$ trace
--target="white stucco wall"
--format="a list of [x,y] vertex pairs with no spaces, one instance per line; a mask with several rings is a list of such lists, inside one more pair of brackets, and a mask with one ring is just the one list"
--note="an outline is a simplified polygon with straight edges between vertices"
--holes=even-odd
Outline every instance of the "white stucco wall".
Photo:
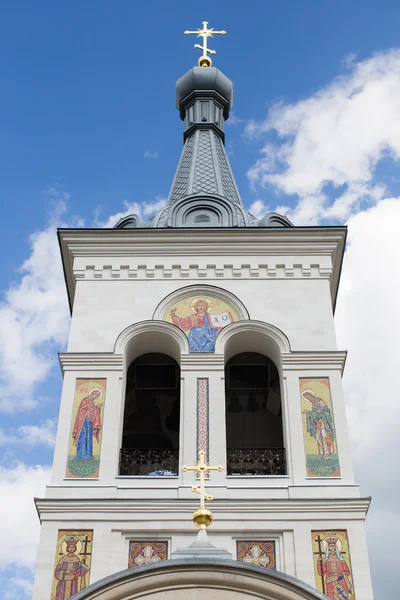
[[[348,535],[354,584],[357,595],[364,600],[373,600],[365,542],[364,526],[362,520],[349,519],[343,514],[336,514],[328,509],[323,519],[315,520],[310,519],[310,514],[286,514],[284,518],[254,514],[253,519],[235,519],[233,514],[226,513],[220,521],[215,523],[208,531],[209,540],[217,547],[226,549],[232,553],[232,558],[236,560],[236,542],[240,540],[263,539],[275,542],[277,570],[293,576],[310,585],[315,586],[311,536],[311,531],[324,530],[346,529]],[[129,540],[168,541],[168,556],[177,549],[189,546],[193,541],[196,534],[188,520],[169,519],[169,523],[153,514],[150,523],[139,520],[133,524],[128,514],[121,514],[118,520],[113,521],[103,515],[100,520],[97,514],[88,512],[84,520],[76,514],[69,514],[69,528],[74,529],[94,529],[90,584],[128,567],[129,547]],[[41,600],[45,597],[49,597],[48,591],[51,587],[54,568],[56,540],[60,523],[52,521],[45,521],[42,527],[41,545],[39,551],[40,560],[38,565],[33,600]]]
[[[74,257],[71,268],[76,284],[68,352],[62,356],[64,379],[51,485],[47,488],[46,499],[37,503],[43,524],[33,600],[49,597],[58,529],[94,529],[91,583],[127,567],[129,539],[168,540],[170,552],[191,542],[195,533],[189,517],[198,503],[192,492],[193,474],[180,472],[178,477],[118,477],[118,460],[121,443],[125,392],[125,379],[129,354],[145,348],[146,326],[142,327],[137,349],[133,337],[129,352],[121,341],[121,332],[151,319],[158,305],[167,296],[192,285],[214,286],[211,295],[218,295],[217,287],[235,296],[248,312],[251,323],[263,322],[286,342],[272,341],[274,356],[281,378],[282,414],[288,472],[286,476],[250,477],[228,477],[225,470],[213,473],[207,487],[215,499],[213,506],[215,521],[210,531],[211,542],[234,553],[237,539],[274,539],[277,545],[277,568],[314,586],[311,530],[347,529],[357,598],[373,600],[364,532],[364,522],[368,501],[360,499],[358,487],[354,481],[341,377],[345,355],[337,350],[332,311],[332,264],[330,255],[317,253],[310,245],[310,253],[266,257],[266,253],[242,256],[233,254],[200,260],[195,254],[158,259],[152,255],[135,257],[98,254],[88,252]],[[170,331],[163,331],[163,351],[171,344],[171,353],[181,364],[181,404],[180,463],[192,464],[196,457],[196,385],[198,377],[209,378],[209,416],[210,461],[226,465],[224,362],[240,337],[218,342],[216,354],[190,355],[178,338],[169,340]],[[300,377],[329,378],[334,412],[341,475],[337,478],[308,478],[306,473],[299,387]],[[99,479],[65,479],[76,378],[107,378]],[[252,343],[263,344],[269,335],[266,328],[259,338],[250,330],[241,338],[240,351],[252,351]],[[156,352],[157,330],[151,334],[151,349]]]
[[199,280],[190,278],[182,280],[159,279],[115,280],[83,280],[77,282],[68,349],[71,352],[113,352],[116,337],[127,327],[133,323],[151,319],[159,302],[168,295],[179,289],[200,283],[219,287],[237,296],[247,309],[251,319],[265,321],[284,331],[290,341],[292,350],[336,350],[336,341],[332,313],[332,305],[328,279],[236,279],[232,278]]

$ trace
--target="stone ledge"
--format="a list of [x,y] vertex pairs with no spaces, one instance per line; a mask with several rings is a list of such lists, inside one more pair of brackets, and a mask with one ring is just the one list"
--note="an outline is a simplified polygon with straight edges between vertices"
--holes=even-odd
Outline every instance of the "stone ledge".
[[58,355],[61,369],[63,374],[67,371],[119,371],[123,369],[123,354],[105,353],[59,353]]

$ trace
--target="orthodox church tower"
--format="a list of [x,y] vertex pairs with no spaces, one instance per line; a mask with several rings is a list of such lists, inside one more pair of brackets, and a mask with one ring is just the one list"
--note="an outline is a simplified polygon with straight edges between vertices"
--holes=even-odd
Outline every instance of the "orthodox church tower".
[[[123,219],[112,229],[59,229],[59,239],[72,318],[68,351],[59,355],[64,379],[52,477],[44,498],[35,500],[42,527],[33,600],[148,599],[229,598],[373,600],[364,528],[369,499],[361,497],[353,474],[342,384],[346,353],[337,348],[333,317],[346,238],[346,227],[295,227],[286,217],[271,212],[259,221],[245,209],[226,155],[224,125],[231,109],[233,83],[211,64],[206,40],[217,33],[204,23],[195,33],[204,39],[199,63],[176,82],[176,105],[184,125],[184,145],[166,205],[147,223],[135,214]],[[202,502],[194,520],[201,532],[197,539],[191,516]]]

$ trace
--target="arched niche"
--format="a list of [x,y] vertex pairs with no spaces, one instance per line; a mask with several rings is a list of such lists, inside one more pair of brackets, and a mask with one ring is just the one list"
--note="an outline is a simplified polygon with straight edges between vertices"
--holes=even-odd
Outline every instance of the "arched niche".
[[180,403],[180,367],[176,360],[167,354],[156,352],[140,354],[130,363],[127,369],[125,388],[125,403],[119,469],[119,475],[128,476],[177,476],[179,461]]
[[264,354],[253,352],[245,352],[233,355],[225,364],[225,399],[227,462],[227,475],[254,476],[287,475],[282,419],[282,398],[279,372],[273,360]]
[[[180,388],[179,372],[181,355],[188,353],[188,342],[184,333],[172,325],[162,321],[145,321],[128,326],[118,337],[115,346],[115,353],[124,355],[123,400],[123,417],[118,471],[120,475],[128,476],[145,475],[176,475],[179,458],[179,434]],[[174,364],[177,372],[175,391],[166,393],[165,406],[160,406],[162,392],[159,385],[154,385],[154,391],[146,404],[145,393],[132,388],[131,384],[135,381],[137,366],[146,362],[152,366],[155,383],[162,377],[163,364]],[[152,420],[145,410],[155,404],[154,412],[159,418],[160,423],[154,428],[152,440],[149,424]],[[136,412],[142,420],[142,427],[132,427],[140,424],[134,420]],[[165,419],[175,422],[173,434]],[[146,444],[141,441],[146,431],[150,435]],[[156,441],[170,437],[170,444]],[[141,406],[134,406],[138,399]],[[135,441],[135,431],[138,437]]]
[[114,353],[124,355],[124,364],[128,365],[141,354],[156,352],[167,354],[176,360],[179,365],[181,354],[188,354],[188,343],[187,338],[182,331],[165,321],[153,321],[144,321],[131,325],[121,332],[116,341]]
[[161,319],[181,330],[187,337],[190,352],[214,352],[216,339],[219,333],[228,325],[249,318],[247,310],[237,297],[221,288],[207,285],[195,285],[179,289],[162,300],[154,312],[154,319]]
[[279,370],[281,369],[281,354],[290,352],[290,344],[288,338],[281,330],[270,324],[259,321],[248,320],[231,324],[220,332],[217,337],[214,352],[224,354],[225,363],[233,356],[245,352],[255,352],[266,355],[273,360]]
[[326,600],[326,596],[298,579],[283,573],[233,560],[223,560],[215,558],[186,558],[162,561],[141,567],[131,568],[109,576],[91,585],[74,596],[76,600],[137,600],[141,599],[152,600],[202,600],[207,597],[213,600],[246,600],[250,598],[264,600]]
[[[290,352],[289,340],[283,332],[270,324],[257,321],[241,321],[230,325],[221,331],[216,340],[216,352],[224,355],[225,371],[226,436],[227,444],[227,469],[229,475],[287,475],[287,467],[285,433],[283,425],[283,409],[282,354]],[[243,389],[231,383],[230,369],[234,364],[239,365],[246,380]],[[265,375],[264,385],[251,381],[251,371],[258,371],[259,380]]]

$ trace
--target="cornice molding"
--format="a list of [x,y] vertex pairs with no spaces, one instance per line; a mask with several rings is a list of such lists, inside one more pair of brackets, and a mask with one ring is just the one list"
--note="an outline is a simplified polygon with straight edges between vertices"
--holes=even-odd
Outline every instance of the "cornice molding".
[[[155,513],[162,514],[166,517],[187,519],[188,515],[196,509],[197,505],[195,500],[168,499],[146,500],[120,499],[102,499],[92,498],[54,499],[35,498],[35,504],[40,518],[44,515],[56,515],[61,519],[64,513],[70,518],[71,512],[84,515],[90,513],[103,514],[106,520],[118,519],[118,515],[135,514],[135,520],[140,520],[140,514],[146,521],[148,513]],[[256,514],[273,515],[279,513],[297,515],[301,514],[304,518],[315,520],[317,513],[319,518],[323,518],[324,513],[334,513],[341,514],[345,513],[358,514],[360,519],[366,516],[370,502],[370,498],[318,499],[312,498],[296,499],[230,500],[214,498],[213,507],[213,513],[219,517],[216,521],[226,518],[232,519],[232,512],[240,515],[240,520],[253,520]]]
[[111,371],[120,371],[123,367],[123,354],[105,353],[58,353],[61,370],[63,374],[67,371],[84,371],[88,370]]
[[284,371],[297,370],[301,370],[301,371],[322,369],[327,370],[339,370],[343,375],[347,356],[347,351],[332,351],[328,352],[300,352],[282,353],[281,357],[282,363],[282,367]]
[[[345,227],[318,227],[262,228],[250,227],[248,228],[227,228],[219,229],[193,228],[163,229],[159,228],[133,229],[59,229],[58,234],[66,282],[71,306],[73,302],[76,280],[79,273],[74,274],[74,262],[76,258],[115,257],[133,259],[138,266],[144,262],[137,263],[137,257],[163,257],[163,263],[165,258],[178,256],[187,257],[227,257],[264,256],[303,257],[302,262],[308,270],[319,261],[310,260],[306,257],[329,257],[333,272],[324,274],[329,277],[333,304],[335,304],[347,231]],[[284,268],[294,269],[299,262],[291,260]],[[232,260],[232,270],[231,277],[235,277],[233,263],[237,261]],[[249,265],[249,277],[254,276]],[[118,261],[117,267],[127,264]],[[112,265],[109,272],[112,280]],[[280,267],[275,263],[272,269]],[[127,269],[129,279],[129,263]],[[93,269],[94,280],[96,274]]]
[[181,371],[188,371],[192,370],[201,372],[203,370],[209,371],[210,370],[224,370],[224,354],[208,353],[191,353],[193,354],[181,355],[181,364],[180,362]]
[[[189,255],[205,256],[214,255],[214,249],[231,247],[236,251],[232,254],[249,254],[257,250],[263,254],[276,255],[289,251],[307,255],[331,255],[344,240],[346,227],[308,227],[270,228],[243,229],[219,228],[208,229],[204,228],[126,229],[58,229],[60,242],[68,245],[72,251],[88,255],[94,248],[106,255],[114,254],[120,256],[126,251],[132,256],[132,248],[136,249],[136,254],[160,256],[158,252],[151,252],[155,245],[163,245],[168,255],[184,255],[186,250]],[[197,246],[199,240],[203,243]],[[247,248],[251,252],[245,252]]]
[[[182,343],[180,363],[182,371],[199,370],[223,370],[225,359],[223,352],[209,353],[188,353],[186,341],[180,331],[168,324],[164,327],[164,322],[156,321],[145,321],[147,322],[133,325],[119,335],[118,344],[119,353],[58,353],[60,365],[63,374],[68,371],[123,371],[124,362],[123,347],[132,336],[142,332],[158,331],[174,335]],[[339,370],[343,374],[347,356],[347,351],[320,352],[286,352],[282,351],[281,358],[283,371],[332,370]],[[250,329],[258,332],[263,331],[269,335],[276,329],[271,327],[266,331],[268,324],[250,321],[242,321],[228,331],[226,327],[225,335],[220,332],[221,339],[217,342],[222,349],[230,335],[236,332]],[[280,346],[285,349],[288,342],[282,333],[280,334]]]

